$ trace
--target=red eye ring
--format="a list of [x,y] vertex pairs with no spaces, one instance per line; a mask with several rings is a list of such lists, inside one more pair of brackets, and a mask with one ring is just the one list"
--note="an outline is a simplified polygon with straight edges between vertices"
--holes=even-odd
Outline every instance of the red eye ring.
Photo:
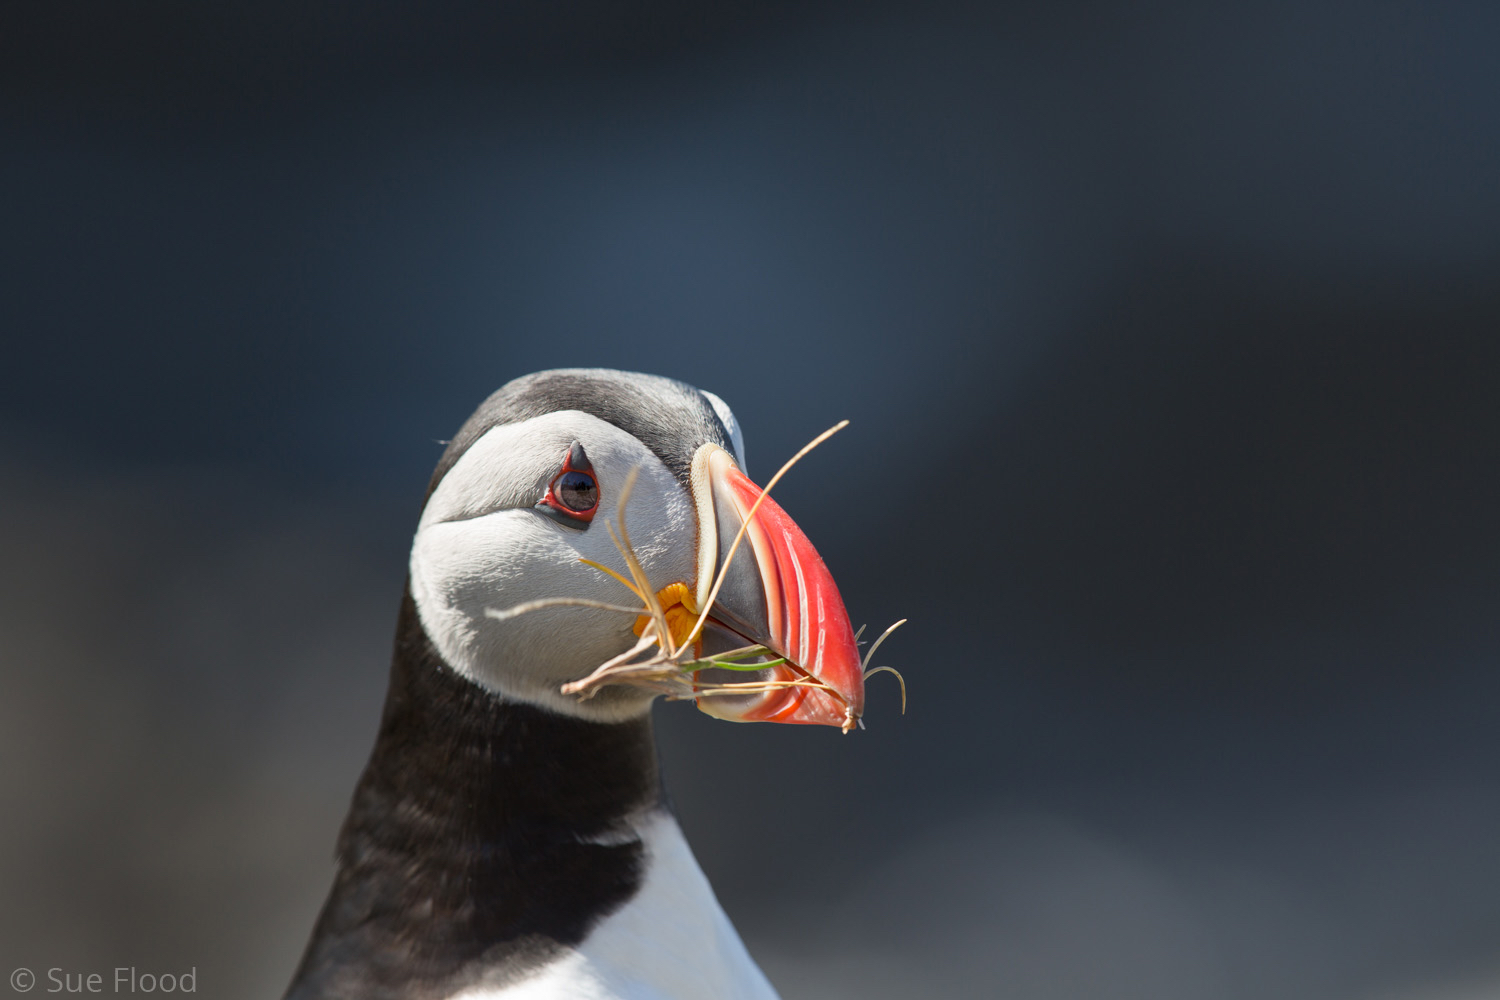
[[565,455],[562,467],[549,484],[545,495],[535,506],[539,511],[565,524],[573,521],[573,527],[590,523],[598,509],[600,492],[592,465],[580,442],[574,441]]

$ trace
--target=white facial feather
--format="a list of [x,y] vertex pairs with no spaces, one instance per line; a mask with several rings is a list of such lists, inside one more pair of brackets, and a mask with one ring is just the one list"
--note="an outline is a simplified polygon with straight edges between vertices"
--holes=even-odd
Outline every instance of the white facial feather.
[[[697,551],[695,514],[691,497],[673,475],[639,440],[609,423],[579,411],[564,411],[494,428],[477,440],[445,475],[423,511],[410,561],[412,593],[423,625],[443,658],[458,672],[503,696],[582,718],[613,722],[648,710],[648,695],[625,687],[608,688],[586,703],[558,692],[560,685],[585,675],[635,642],[630,615],[580,607],[552,607],[498,622],[485,614],[545,597],[584,598],[632,607],[640,603],[622,584],[578,560],[588,558],[630,576],[604,525],[616,523],[620,493],[631,468],[640,468],[626,512],[626,526],[654,591],[679,580],[693,586]],[[560,469],[572,441],[581,442],[593,466],[600,492],[599,510],[586,530],[564,526],[532,509]]]

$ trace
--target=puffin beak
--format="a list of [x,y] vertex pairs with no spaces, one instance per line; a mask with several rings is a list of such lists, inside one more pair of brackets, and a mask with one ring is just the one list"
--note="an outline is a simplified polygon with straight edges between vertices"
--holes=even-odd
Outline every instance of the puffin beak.
[[[701,656],[760,644],[787,661],[758,671],[702,670],[696,676],[697,682],[719,684],[769,683],[766,689],[744,694],[704,693],[696,700],[701,711],[731,721],[833,725],[849,732],[862,716],[864,691],[859,651],[841,595],[821,557],[795,522],[738,468],[731,454],[715,444],[703,444],[693,459],[691,482],[700,525],[696,603],[703,608],[720,571],[724,577],[703,630]],[[744,526],[744,536],[731,556],[730,550]]]

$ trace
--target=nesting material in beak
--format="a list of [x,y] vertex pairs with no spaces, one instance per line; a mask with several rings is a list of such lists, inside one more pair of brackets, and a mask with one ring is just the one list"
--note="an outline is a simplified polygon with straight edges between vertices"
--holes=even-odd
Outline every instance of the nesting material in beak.
[[637,644],[581,679],[562,686],[561,692],[587,699],[605,685],[626,684],[653,690],[674,699],[694,699],[703,712],[732,721],[833,725],[848,733],[863,715],[865,672],[843,600],[825,564],[799,526],[766,494],[794,463],[848,423],[844,421],[815,438],[782,467],[763,490],[745,476],[727,450],[705,443],[694,456],[690,480],[700,528],[696,580],[653,588],[635,553],[624,523],[624,511],[636,478],[633,472],[620,492],[618,524],[604,524],[627,566],[629,578],[597,562],[583,561],[623,584],[641,603],[635,608],[567,597],[548,598],[488,614],[502,620],[548,605],[577,605],[636,614]]

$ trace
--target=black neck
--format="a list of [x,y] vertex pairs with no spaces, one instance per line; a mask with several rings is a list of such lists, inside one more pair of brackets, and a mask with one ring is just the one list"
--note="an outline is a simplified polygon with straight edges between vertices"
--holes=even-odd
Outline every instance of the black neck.
[[337,878],[288,997],[437,997],[478,982],[501,984],[538,966],[564,946],[580,943],[597,920],[628,900],[639,886],[643,863],[641,843],[621,833],[623,818],[663,802],[649,717],[621,724],[589,723],[501,700],[444,665],[423,630],[408,592],[402,607],[386,704],[376,744],[339,838]]

